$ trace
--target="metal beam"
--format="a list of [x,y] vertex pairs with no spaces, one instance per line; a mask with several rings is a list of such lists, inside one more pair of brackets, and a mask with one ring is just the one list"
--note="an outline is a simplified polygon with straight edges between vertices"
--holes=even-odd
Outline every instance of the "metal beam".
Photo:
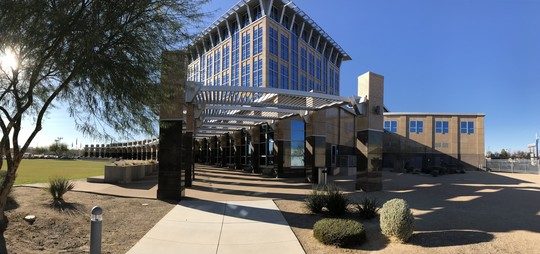
[[230,110],[247,111],[268,112],[289,113],[293,114],[298,112],[296,110],[284,109],[280,108],[266,107],[257,107],[256,105],[248,106],[232,106],[214,105],[210,105],[212,106],[207,106],[206,109],[213,109]]

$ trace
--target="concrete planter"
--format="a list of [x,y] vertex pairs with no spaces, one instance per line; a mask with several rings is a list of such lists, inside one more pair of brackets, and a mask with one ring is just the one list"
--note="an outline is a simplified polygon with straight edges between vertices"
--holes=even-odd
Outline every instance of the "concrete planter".
[[144,178],[149,175],[156,173],[158,170],[158,164],[150,164],[146,165],[140,165],[124,166],[106,165],[105,168],[104,179],[102,180],[106,183],[129,183],[135,180],[140,180]]

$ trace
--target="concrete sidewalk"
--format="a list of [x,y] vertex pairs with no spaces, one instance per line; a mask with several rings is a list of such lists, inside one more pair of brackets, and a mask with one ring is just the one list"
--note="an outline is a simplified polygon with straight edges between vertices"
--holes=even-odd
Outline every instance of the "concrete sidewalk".
[[302,247],[273,200],[231,201],[183,200],[156,224],[128,253],[132,254],[141,253],[230,253],[305,253]]

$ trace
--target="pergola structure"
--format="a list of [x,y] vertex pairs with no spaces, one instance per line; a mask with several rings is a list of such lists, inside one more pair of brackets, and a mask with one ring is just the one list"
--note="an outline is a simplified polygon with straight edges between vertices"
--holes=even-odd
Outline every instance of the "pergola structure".
[[195,138],[216,136],[240,129],[265,123],[270,123],[296,115],[303,117],[307,116],[311,112],[334,106],[344,106],[349,108],[357,114],[362,114],[362,105],[365,99],[357,96],[348,98],[339,96],[317,93],[284,89],[258,87],[226,86],[205,86],[200,83],[192,82],[187,82],[184,102],[193,104],[194,108],[193,116],[195,121],[195,129],[194,134]]

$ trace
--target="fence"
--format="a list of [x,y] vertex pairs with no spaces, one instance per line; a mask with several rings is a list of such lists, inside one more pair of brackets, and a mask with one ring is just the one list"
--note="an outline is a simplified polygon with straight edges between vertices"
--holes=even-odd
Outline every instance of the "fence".
[[502,159],[492,159],[490,160],[486,160],[486,166],[487,170],[497,172],[521,173],[540,174],[540,167],[539,163],[540,161],[536,160],[519,160],[513,161]]

